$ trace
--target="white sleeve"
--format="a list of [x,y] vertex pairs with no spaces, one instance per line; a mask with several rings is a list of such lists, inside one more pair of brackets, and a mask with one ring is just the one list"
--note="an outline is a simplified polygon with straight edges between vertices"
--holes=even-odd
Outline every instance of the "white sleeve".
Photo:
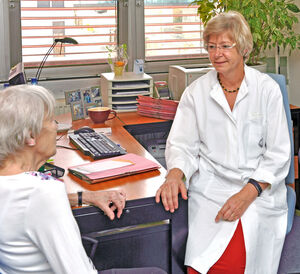
[[40,249],[45,256],[54,272],[64,274],[74,274],[97,273],[92,263],[86,254],[82,244],[79,229],[73,216],[64,186],[61,182],[51,181],[43,181],[44,186],[36,189],[30,197],[25,219],[26,229],[29,236],[32,240]]
[[167,140],[165,156],[168,170],[175,168],[179,168],[184,174],[186,178],[186,183],[188,188],[189,181],[191,177],[198,168],[199,158],[199,150],[200,144],[199,133],[197,123],[196,113],[193,98],[190,92],[189,93],[190,88],[187,88],[183,94],[176,112],[176,115],[174,120]]
[[281,92],[278,85],[276,84],[271,87],[272,90],[269,94],[267,106],[267,120],[266,149],[260,162],[258,167],[252,175],[251,177],[256,180],[262,182],[266,182],[271,184],[271,188],[276,189],[275,185],[284,180],[288,173],[291,159],[291,147],[289,134],[286,116]]

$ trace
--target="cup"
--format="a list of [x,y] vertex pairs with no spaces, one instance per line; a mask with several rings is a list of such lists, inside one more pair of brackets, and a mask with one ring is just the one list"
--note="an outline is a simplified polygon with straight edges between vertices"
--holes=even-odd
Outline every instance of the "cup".
[[[103,123],[108,120],[110,120],[116,117],[117,114],[116,111],[109,109],[111,108],[105,107],[96,107],[88,109],[88,114],[91,120],[95,123]],[[109,115],[112,114],[112,115],[110,118]]]
[[115,62],[114,63],[114,72],[115,76],[122,76],[125,69],[125,67],[126,63],[123,61],[117,61]]

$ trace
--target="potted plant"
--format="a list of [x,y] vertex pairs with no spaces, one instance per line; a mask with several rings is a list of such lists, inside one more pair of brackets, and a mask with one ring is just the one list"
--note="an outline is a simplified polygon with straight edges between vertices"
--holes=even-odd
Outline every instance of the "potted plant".
[[125,44],[120,44],[122,45],[111,47],[106,47],[108,51],[108,62],[110,65],[112,70],[115,74],[115,76],[119,76],[123,74],[124,71],[128,61],[127,49],[127,45]]
[[246,19],[250,27],[253,37],[253,50],[247,62],[248,65],[258,65],[263,53],[266,49],[270,49],[276,47],[281,47],[285,50],[287,48],[289,49],[289,53],[299,47],[300,35],[293,31],[293,26],[298,22],[298,18],[294,15],[300,11],[300,10],[293,0],[212,0],[196,0],[191,3],[198,6],[198,13],[202,22],[206,24],[212,17],[221,12],[232,10],[240,12]]

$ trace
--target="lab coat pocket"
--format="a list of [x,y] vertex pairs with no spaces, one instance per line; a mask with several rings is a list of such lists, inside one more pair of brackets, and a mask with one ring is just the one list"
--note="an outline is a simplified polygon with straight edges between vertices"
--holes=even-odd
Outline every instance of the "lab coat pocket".
[[247,124],[248,130],[247,138],[248,138],[246,150],[247,152],[247,159],[250,160],[257,160],[258,158],[263,152],[265,146],[264,129],[263,124],[262,117],[258,116],[249,120]]

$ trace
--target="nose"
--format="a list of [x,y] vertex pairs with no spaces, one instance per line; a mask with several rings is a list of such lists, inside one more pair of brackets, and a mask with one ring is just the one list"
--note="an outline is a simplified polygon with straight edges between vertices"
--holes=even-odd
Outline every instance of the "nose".
[[223,54],[223,52],[221,48],[220,47],[216,47],[214,54],[216,57],[224,55]]

